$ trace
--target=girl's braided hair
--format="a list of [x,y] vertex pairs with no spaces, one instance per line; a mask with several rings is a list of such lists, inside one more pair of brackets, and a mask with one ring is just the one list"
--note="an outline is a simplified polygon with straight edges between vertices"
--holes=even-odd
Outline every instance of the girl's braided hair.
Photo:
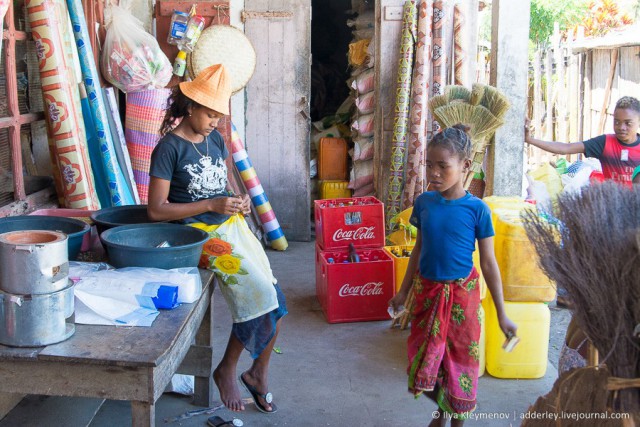
[[172,93],[167,101],[166,113],[160,128],[160,134],[163,136],[170,132],[175,126],[176,119],[180,119],[189,115],[189,110],[199,106],[199,104],[187,97],[180,89],[179,85],[177,85],[172,89]]
[[460,123],[450,127],[446,128],[435,134],[429,142],[427,148],[438,146],[442,146],[455,153],[457,153],[461,160],[465,160],[471,158],[472,144],[468,132],[471,130],[469,126]]

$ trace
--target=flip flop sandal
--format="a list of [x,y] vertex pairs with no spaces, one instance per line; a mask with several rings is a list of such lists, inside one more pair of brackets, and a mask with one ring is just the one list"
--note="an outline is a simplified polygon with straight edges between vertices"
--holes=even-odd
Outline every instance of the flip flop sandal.
[[218,416],[213,416],[208,418],[207,425],[211,427],[239,427],[243,426],[243,422],[239,419],[235,418],[230,421],[226,421]]
[[[257,409],[264,413],[271,414],[277,412],[277,406],[272,402],[273,398],[272,393],[268,392],[265,394],[261,394],[252,386],[246,382],[241,374],[239,377],[240,381],[248,392],[251,394]],[[262,398],[271,406],[272,410],[268,411],[258,400],[258,396]]]

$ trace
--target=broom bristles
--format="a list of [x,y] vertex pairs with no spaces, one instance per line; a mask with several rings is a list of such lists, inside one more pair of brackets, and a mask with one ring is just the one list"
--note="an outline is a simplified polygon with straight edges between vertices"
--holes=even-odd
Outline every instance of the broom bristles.
[[472,136],[472,139],[483,137],[486,138],[491,136],[495,130],[502,126],[504,122],[496,117],[485,107],[478,105],[473,107],[470,124]]
[[461,85],[451,85],[445,87],[445,93],[449,101],[461,100],[462,101],[469,102],[471,97],[471,93],[468,88]]
[[439,123],[444,127],[450,127],[461,123],[467,125],[469,125],[473,111],[474,106],[463,102],[457,103],[450,103],[447,105],[437,108],[435,112],[443,121]]
[[440,107],[448,105],[448,98],[444,95],[437,95],[430,98],[428,102],[428,106],[435,120],[442,126],[442,118],[437,115],[436,109]]
[[[640,319],[640,254],[635,235],[640,229],[640,186],[630,189],[611,181],[584,188],[580,194],[562,194],[558,200],[558,218],[563,226],[558,230],[532,211],[525,214],[525,229],[539,256],[542,268],[558,285],[566,289],[571,298],[577,323],[594,344],[613,376],[624,378],[640,378],[640,340],[632,334]],[[640,389],[619,390],[616,406],[628,413],[640,411]]]
[[474,83],[472,87],[472,89],[470,99],[470,104],[475,105],[479,105],[484,94],[485,89],[485,85],[478,83]]
[[510,104],[507,98],[496,88],[492,86],[486,86],[484,92],[483,97],[480,104],[485,107],[495,116],[500,119],[504,116],[510,107]]

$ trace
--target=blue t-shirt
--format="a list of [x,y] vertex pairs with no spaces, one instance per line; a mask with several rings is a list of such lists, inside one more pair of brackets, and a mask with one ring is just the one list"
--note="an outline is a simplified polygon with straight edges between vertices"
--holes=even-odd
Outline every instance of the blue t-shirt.
[[[188,203],[200,200],[228,196],[226,189],[227,183],[227,167],[224,160],[229,154],[222,137],[218,131],[214,129],[202,143],[194,144],[172,133],[166,134],[158,143],[151,154],[150,176],[170,181],[168,201],[172,203]],[[184,223],[203,222],[210,225],[222,223],[228,219],[228,215],[211,212],[207,212],[178,221]]]
[[415,226],[421,231],[422,239],[422,246],[420,250],[419,271],[423,277],[435,281],[454,280],[467,277],[473,266],[472,255],[475,249],[475,239],[483,239],[494,235],[490,209],[483,201],[467,192],[465,196],[455,200],[447,200],[437,191],[423,193],[416,199],[410,220],[411,224]]

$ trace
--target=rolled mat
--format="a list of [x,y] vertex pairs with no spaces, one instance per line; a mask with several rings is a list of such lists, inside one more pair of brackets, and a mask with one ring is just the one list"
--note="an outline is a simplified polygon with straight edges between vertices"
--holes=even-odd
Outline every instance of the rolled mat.
[[464,32],[467,31],[464,24],[466,23],[464,13],[460,5],[454,5],[454,31],[453,36],[454,48],[453,52],[454,60],[454,85],[464,85],[470,82],[465,81],[465,77],[466,64],[468,60],[466,52],[468,51],[467,46],[465,46],[465,42],[466,38]]
[[107,108],[99,83],[99,77],[94,60],[94,56],[87,28],[81,0],[67,0],[67,5],[78,52],[79,60],[86,91],[100,152],[100,159],[103,164],[102,172],[105,175],[97,178],[106,180],[110,197],[108,201],[101,200],[102,207],[136,204],[135,199],[127,184],[121,167],[116,156],[114,144],[109,127]]
[[[444,87],[446,83],[447,63],[447,56],[445,46],[445,37],[444,33],[446,20],[446,16],[444,8],[445,6],[443,0],[434,0],[433,7],[432,44],[432,77],[431,96],[442,95],[444,92]],[[432,136],[440,130],[438,122],[429,114],[427,120],[427,140],[430,140]]]
[[385,218],[387,222],[386,228],[389,232],[392,226],[391,219],[402,210],[401,200],[403,196],[405,155],[407,144],[407,133],[409,126],[409,110],[410,104],[412,68],[417,25],[417,9],[414,1],[406,1],[403,10],[403,24],[401,36],[396,91],[396,98],[394,124],[391,148],[391,158]]
[[231,146],[233,159],[236,166],[239,171],[244,184],[251,198],[253,204],[257,211],[264,230],[272,248],[283,251],[287,249],[288,243],[268,199],[253,167],[235,126],[232,122]]
[[422,0],[418,7],[417,41],[415,47],[415,60],[412,77],[409,124],[407,140],[407,160],[405,168],[405,180],[402,199],[403,210],[413,206],[415,200],[425,189],[425,160],[426,142],[427,104],[430,74],[431,69],[429,65],[431,60],[431,35],[430,30],[433,17],[433,0]]
[[171,93],[171,89],[156,89],[144,91],[128,93],[126,104],[125,137],[135,181],[141,203],[146,204],[148,200],[150,158],[152,152],[160,138],[160,128],[165,116],[167,101]]
[[92,174],[84,141],[85,141],[84,126],[78,118],[80,105],[75,105],[74,101],[76,88],[67,68],[67,61],[62,47],[61,30],[58,23],[67,21],[60,11],[67,10],[62,0],[27,0],[25,4],[39,60],[39,68],[43,93],[46,123],[53,141],[53,155],[55,166],[60,172],[64,203],[67,208],[95,210],[100,208],[92,180]]

